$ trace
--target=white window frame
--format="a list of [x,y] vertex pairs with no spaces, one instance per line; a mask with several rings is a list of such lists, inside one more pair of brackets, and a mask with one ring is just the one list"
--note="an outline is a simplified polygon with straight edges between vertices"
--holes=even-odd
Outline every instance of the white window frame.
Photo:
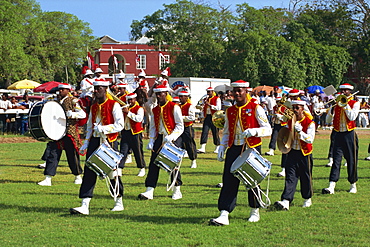
[[139,61],[137,65],[136,63],[136,69],[144,69],[145,71],[146,67],[146,60],[147,62],[146,57],[146,55],[138,55]]
[[[165,64],[169,64],[170,62],[170,55],[164,55],[162,56],[160,56],[159,59],[159,66],[160,64],[159,68],[160,70],[165,67],[166,67]],[[162,57],[164,56],[164,58]]]

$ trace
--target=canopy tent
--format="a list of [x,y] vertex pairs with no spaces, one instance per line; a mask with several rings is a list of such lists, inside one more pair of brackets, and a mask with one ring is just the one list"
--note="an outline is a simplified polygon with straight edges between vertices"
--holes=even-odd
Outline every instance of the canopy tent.
[[41,85],[40,83],[30,80],[25,79],[25,80],[18,81],[10,85],[7,89],[33,89]]
[[52,89],[55,87],[58,87],[59,84],[63,84],[61,82],[51,81],[44,83],[37,87],[32,91],[37,92],[42,92],[47,93]]

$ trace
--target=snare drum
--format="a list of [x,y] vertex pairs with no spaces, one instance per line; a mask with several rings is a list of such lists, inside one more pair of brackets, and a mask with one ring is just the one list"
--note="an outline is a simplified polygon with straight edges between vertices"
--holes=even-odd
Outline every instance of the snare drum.
[[56,141],[61,139],[65,136],[67,128],[67,119],[66,114],[61,104],[55,101],[41,101],[43,102],[38,102],[30,109],[29,114],[28,120],[30,133],[34,139],[41,141]]
[[96,173],[101,179],[102,179],[108,176],[110,172],[115,171],[118,167],[118,165],[123,157],[123,155],[112,148],[111,148],[109,144],[105,143],[102,143],[99,148],[95,150],[86,162],[86,166]]
[[248,149],[242,153],[242,155],[237,158],[233,163],[231,167],[230,172],[242,182],[249,188],[255,188],[269,174],[271,169],[272,163],[266,159],[261,156],[255,149]]
[[176,146],[172,143],[166,142],[163,146],[155,160],[154,163],[161,168],[168,172],[170,172],[176,167],[180,166],[182,159],[185,154],[185,150],[180,148]]

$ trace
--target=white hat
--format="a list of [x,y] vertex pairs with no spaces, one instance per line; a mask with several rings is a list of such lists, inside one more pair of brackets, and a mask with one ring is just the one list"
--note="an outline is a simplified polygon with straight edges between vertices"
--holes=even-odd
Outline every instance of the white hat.
[[135,93],[131,93],[126,96],[126,100],[136,98],[137,96],[137,94]]
[[85,73],[85,76],[89,75],[93,75],[94,73],[89,69],[87,69]]
[[238,80],[236,81],[231,83],[231,86],[234,87],[244,87],[248,88],[249,86],[249,82],[247,82],[242,80]]
[[247,87],[247,91],[250,92],[254,91],[253,90],[253,88],[249,87]]
[[185,91],[181,91],[177,94],[180,96],[188,96],[191,94],[189,92]]
[[316,93],[320,93],[320,89],[316,89],[315,92]]
[[96,68],[95,71],[95,73],[103,73],[103,70],[100,68]]
[[140,73],[139,72],[138,77],[145,77],[146,75],[146,74],[143,69],[142,69]]
[[298,96],[300,93],[298,89],[293,89],[289,91],[289,96]]
[[128,84],[124,82],[121,82],[117,84],[116,87],[120,88],[123,87],[121,88],[125,88],[129,85]]
[[167,92],[168,90],[167,86],[163,85],[160,85],[153,89],[153,90],[155,93],[160,92]]
[[93,83],[93,86],[109,86],[110,84],[110,82],[103,79],[95,79]]
[[214,88],[213,87],[209,87],[205,90],[208,91],[214,91]]
[[173,97],[172,100],[174,102],[180,102],[180,101],[179,97]]
[[161,75],[168,76],[168,72],[169,71],[165,70],[161,72]]
[[354,87],[352,85],[348,83],[345,83],[341,85],[340,84],[339,89],[348,89],[353,90]]
[[300,100],[292,100],[291,103],[293,105],[306,105],[306,101]]
[[58,89],[67,89],[71,90],[72,87],[70,87],[72,86],[66,83],[62,83],[58,85]]

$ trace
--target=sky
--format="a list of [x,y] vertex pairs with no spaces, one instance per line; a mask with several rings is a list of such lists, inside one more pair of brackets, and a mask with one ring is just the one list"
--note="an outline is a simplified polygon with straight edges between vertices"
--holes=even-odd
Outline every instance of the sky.
[[[129,41],[130,37],[129,33],[131,30],[130,26],[133,20],[142,20],[144,16],[149,15],[160,9],[163,9],[163,4],[168,4],[175,3],[175,0],[90,0],[35,0],[40,4],[42,11],[61,11],[75,15],[81,20],[90,24],[94,36],[100,37],[107,35],[119,41]],[[236,4],[247,3],[251,6],[258,9],[267,6],[271,6],[275,8],[279,8],[283,7],[288,8],[289,4],[289,0],[197,0],[192,2],[208,3],[211,7],[217,8],[219,2],[223,6],[230,6],[231,10],[236,10]]]

